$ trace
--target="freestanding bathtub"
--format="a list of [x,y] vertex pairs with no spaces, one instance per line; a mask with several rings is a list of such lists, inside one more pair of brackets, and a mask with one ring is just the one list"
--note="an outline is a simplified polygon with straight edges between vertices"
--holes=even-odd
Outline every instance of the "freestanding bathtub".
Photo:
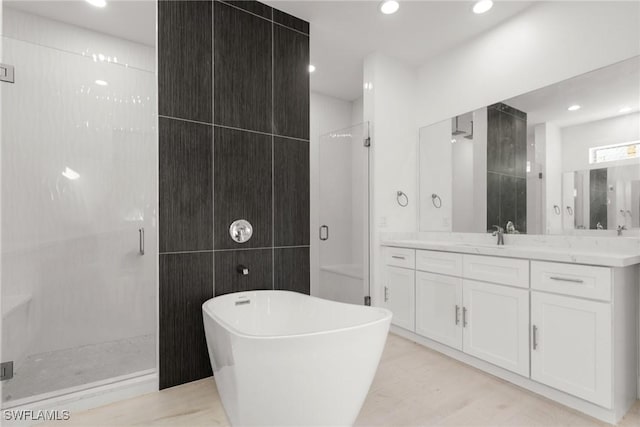
[[204,327],[215,380],[224,407],[231,424],[237,426],[258,425],[281,426],[332,426],[353,424],[365,399],[378,365],[390,324],[391,312],[385,309],[338,303],[288,291],[253,291],[229,294],[213,298],[203,304]]

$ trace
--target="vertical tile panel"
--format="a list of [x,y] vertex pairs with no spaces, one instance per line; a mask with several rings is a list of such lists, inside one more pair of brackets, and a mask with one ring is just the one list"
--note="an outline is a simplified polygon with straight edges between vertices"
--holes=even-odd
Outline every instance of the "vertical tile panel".
[[270,20],[272,17],[272,8],[260,2],[251,0],[252,1],[243,0],[235,1],[225,0],[223,2],[242,9]]
[[300,33],[278,25],[274,25],[274,112],[273,134],[304,139],[309,139],[309,74],[308,70],[309,60],[309,37]]
[[[214,136],[214,225],[215,249],[223,249],[268,247],[272,245],[272,140],[271,136],[236,130],[215,127]],[[245,219],[253,225],[253,236],[247,243],[239,244],[232,240],[229,234],[229,224],[238,219]]]
[[270,133],[272,116],[272,45],[271,22],[223,3],[215,1],[214,24],[214,74],[215,124]]
[[487,174],[487,230],[494,230],[494,225],[500,225],[501,220],[500,217],[500,175],[489,171]]
[[607,179],[607,168],[602,168],[600,169],[593,169],[589,171],[590,176],[589,187],[589,193],[590,225],[590,229],[596,229],[599,222],[605,230],[608,226]]
[[309,23],[303,20],[276,9],[273,9],[273,18],[274,22],[278,23],[306,34],[309,34]]
[[500,171],[500,146],[499,142],[500,132],[500,121],[501,113],[493,106],[487,107],[487,171],[494,172]]
[[279,248],[274,249],[274,289],[295,291],[310,295],[310,268],[309,247],[298,247],[296,248]]
[[527,233],[527,211],[526,207],[527,193],[527,178],[516,178],[516,218],[514,222],[517,230],[521,233]]
[[518,178],[506,175],[502,175],[500,185],[500,221],[499,226],[506,227],[507,222],[510,221],[516,224],[517,187],[517,182]]
[[497,171],[506,174],[511,175],[515,174],[516,155],[515,132],[515,123],[516,119],[512,116],[502,111],[499,118],[500,127],[498,135],[499,152],[500,154],[498,167]]
[[177,254],[160,255],[160,293],[159,324],[160,388],[162,389],[203,378],[212,375],[204,331],[201,306],[207,300],[213,297],[213,252]]
[[304,141],[275,137],[274,142],[274,246],[280,246],[309,245],[309,159],[309,143]]
[[519,118],[514,118],[514,134],[515,156],[514,175],[522,178],[526,178],[527,147],[527,124],[526,119]]
[[[249,250],[215,251],[215,292],[216,296],[234,292],[253,290],[267,290],[273,288],[273,249],[252,249]],[[248,274],[244,275],[238,270],[240,266],[248,268]]]
[[212,118],[212,1],[158,1],[158,92],[159,114],[210,123]]
[[207,250],[213,249],[212,188],[212,126],[164,118],[159,119],[159,222],[160,252]]

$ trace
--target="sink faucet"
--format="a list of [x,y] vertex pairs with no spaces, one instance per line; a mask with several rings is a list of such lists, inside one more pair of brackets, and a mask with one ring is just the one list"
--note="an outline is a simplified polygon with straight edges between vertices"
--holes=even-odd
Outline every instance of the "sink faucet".
[[514,234],[518,233],[513,222],[512,221],[508,221],[505,228],[505,232],[508,234]]
[[618,236],[622,236],[622,232],[623,230],[627,230],[626,226],[624,225],[620,226],[620,224],[617,228],[617,234]]
[[495,230],[492,235],[495,236],[497,236],[497,245],[504,245],[504,230],[501,226],[495,225],[494,226]]

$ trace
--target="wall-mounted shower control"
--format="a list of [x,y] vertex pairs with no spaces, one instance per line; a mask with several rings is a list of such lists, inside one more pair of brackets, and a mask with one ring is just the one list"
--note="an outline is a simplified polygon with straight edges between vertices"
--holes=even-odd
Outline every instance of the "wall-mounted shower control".
[[0,81],[4,82],[13,83],[14,83],[14,79],[15,75],[14,66],[6,64],[0,64]]
[[240,243],[244,243],[248,241],[252,237],[253,231],[252,225],[247,221],[243,219],[235,220],[230,226],[229,231],[231,237],[235,242]]
[[238,265],[237,268],[237,272],[241,274],[242,275],[249,275],[249,271],[248,267],[247,267],[243,265]]

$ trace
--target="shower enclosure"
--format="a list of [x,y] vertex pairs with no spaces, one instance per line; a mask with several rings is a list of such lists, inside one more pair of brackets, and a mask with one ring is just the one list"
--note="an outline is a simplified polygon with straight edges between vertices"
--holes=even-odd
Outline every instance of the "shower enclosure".
[[320,226],[318,231],[319,247],[319,272],[318,295],[323,298],[355,304],[367,304],[370,295],[369,280],[369,261],[370,257],[369,240],[369,123],[365,122],[348,128],[327,133],[320,137],[319,152],[319,214]]
[[6,376],[2,380],[2,408],[19,407],[125,380],[155,375],[156,364],[157,286],[157,124],[155,58],[155,2],[110,3],[105,20],[123,20],[121,28],[127,27],[126,14],[146,17],[140,28],[151,27],[150,42],[127,39],[91,28],[99,12],[86,2],[4,2],[0,62],[15,67],[14,82],[0,82],[1,112],[1,260],[2,337],[1,358]]

